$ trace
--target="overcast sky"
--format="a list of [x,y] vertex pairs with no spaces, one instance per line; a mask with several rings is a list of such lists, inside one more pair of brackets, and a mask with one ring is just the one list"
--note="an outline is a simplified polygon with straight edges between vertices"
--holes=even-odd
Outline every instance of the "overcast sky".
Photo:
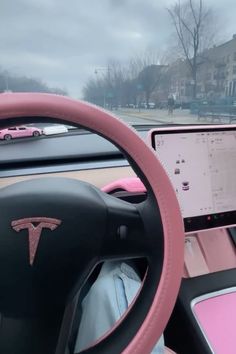
[[[74,97],[82,97],[82,88],[88,78],[94,76],[95,69],[105,67],[108,59],[115,58],[125,62],[130,57],[149,48],[153,48],[162,52],[170,42],[171,34],[173,30],[165,7],[173,3],[173,0],[0,0],[0,67],[20,75],[25,75],[39,78],[50,85],[65,88]],[[205,3],[214,6],[222,24],[222,37],[229,40],[236,31],[235,20],[236,0],[205,0]]]

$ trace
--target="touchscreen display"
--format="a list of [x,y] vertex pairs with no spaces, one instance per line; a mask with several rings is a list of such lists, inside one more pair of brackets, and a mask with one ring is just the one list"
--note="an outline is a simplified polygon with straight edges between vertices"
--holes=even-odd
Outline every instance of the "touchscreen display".
[[204,130],[177,130],[173,131],[169,130],[161,130],[153,132],[152,141],[153,146],[157,152],[158,156],[170,178],[176,193],[184,220],[186,231],[192,231],[235,224],[236,217],[236,130],[231,128],[222,130],[218,129],[213,130],[208,128]]

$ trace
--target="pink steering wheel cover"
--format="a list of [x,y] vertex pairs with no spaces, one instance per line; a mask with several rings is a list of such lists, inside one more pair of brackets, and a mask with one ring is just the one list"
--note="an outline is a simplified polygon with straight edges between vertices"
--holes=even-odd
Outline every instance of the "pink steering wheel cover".
[[183,248],[184,236],[184,232],[182,219],[175,193],[167,176],[163,168],[151,148],[147,146],[135,131],[114,115],[90,104],[61,96],[44,94],[30,93],[11,93],[0,95],[0,119],[23,117],[48,117],[61,119],[70,123],[76,123],[88,128],[99,133],[108,138],[118,145],[132,157],[139,167],[144,173],[152,188],[159,205],[164,231],[164,258],[162,274],[155,297],[148,313],[141,327],[135,336],[123,352],[126,354],[141,354],[150,352],[163,332],[168,321],[174,306],[178,292],[183,271],[184,247]]

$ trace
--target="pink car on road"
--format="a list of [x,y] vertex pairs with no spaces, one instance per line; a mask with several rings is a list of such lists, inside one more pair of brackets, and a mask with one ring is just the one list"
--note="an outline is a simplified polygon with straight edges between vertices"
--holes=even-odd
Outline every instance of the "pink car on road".
[[0,130],[0,139],[5,140],[10,140],[15,138],[26,137],[33,137],[31,136],[37,137],[41,135],[43,131],[35,127],[20,126],[18,127],[11,127],[4,129]]

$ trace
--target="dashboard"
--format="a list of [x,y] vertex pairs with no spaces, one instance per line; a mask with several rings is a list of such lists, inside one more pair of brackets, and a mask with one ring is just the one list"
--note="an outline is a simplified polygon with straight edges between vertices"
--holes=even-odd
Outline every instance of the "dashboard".
[[[42,177],[62,177],[73,178],[91,183],[97,187],[101,188],[117,179],[135,176],[126,159],[115,146],[103,138],[88,131],[76,129],[66,134],[46,137],[41,137],[36,139],[30,138],[23,138],[8,142],[0,141],[0,148],[2,152],[0,155],[0,187],[4,187],[11,184],[25,180]],[[140,134],[144,137],[147,131],[141,130]]]
[[[0,187],[4,187],[18,182],[35,178],[52,177],[61,177],[74,178],[86,182],[90,183],[94,185],[99,188],[101,188],[106,185],[114,181],[114,180],[126,177],[132,177],[136,175],[131,168],[127,166],[122,167],[118,167],[102,168],[90,169],[73,171],[45,173],[39,173],[38,168],[34,169],[30,168],[30,172],[34,174],[26,174],[25,168],[22,172],[22,175],[5,177],[0,177]],[[18,174],[21,172],[18,168]],[[42,168],[39,169],[42,171]]]

